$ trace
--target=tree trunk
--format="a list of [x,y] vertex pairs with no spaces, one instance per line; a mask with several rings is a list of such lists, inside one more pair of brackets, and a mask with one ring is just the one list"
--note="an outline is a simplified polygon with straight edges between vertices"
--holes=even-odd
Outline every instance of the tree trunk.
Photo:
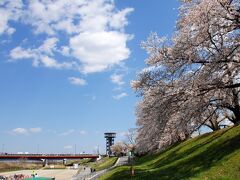
[[215,118],[214,120],[212,120],[213,127],[213,131],[216,131],[220,129],[219,124]]
[[235,126],[236,125],[240,124],[240,105],[238,93],[236,89],[234,89],[232,90],[233,94],[233,103],[234,107],[233,111],[235,118],[233,122]]

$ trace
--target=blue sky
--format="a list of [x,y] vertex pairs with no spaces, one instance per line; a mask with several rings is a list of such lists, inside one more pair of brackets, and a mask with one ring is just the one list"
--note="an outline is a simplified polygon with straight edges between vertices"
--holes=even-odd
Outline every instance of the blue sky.
[[148,55],[140,47],[140,43],[145,40],[151,32],[156,32],[160,35],[170,37],[175,27],[175,23],[177,19],[179,3],[177,0],[162,1],[156,0],[145,1],[133,0],[55,0],[38,0],[34,1],[24,0],[1,0],[0,5],[0,117],[1,122],[0,131],[1,151],[16,152],[70,153],[75,151],[80,152],[84,151],[90,153],[96,150],[98,144],[101,152],[105,152],[105,142],[103,132],[112,131],[117,133],[117,141],[124,140],[124,134],[130,128],[135,127],[135,120],[134,111],[138,99],[130,87],[130,81],[136,78],[136,73],[145,67],[144,61]]

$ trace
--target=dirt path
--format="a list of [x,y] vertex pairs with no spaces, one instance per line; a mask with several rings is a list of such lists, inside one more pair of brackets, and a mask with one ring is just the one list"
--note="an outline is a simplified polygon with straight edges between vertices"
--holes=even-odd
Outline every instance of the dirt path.
[[[71,180],[73,176],[77,173],[77,170],[67,169],[60,169],[54,170],[54,169],[52,170],[35,170],[34,172],[38,174],[39,177],[55,177],[56,179],[57,180]],[[0,175],[7,176],[13,176],[14,174],[18,174],[31,175],[33,171],[31,170],[23,170],[21,171],[16,171],[0,173]]]

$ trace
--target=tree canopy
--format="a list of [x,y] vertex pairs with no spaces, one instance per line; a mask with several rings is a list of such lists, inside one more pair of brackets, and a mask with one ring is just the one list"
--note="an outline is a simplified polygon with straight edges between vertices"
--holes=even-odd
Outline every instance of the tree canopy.
[[136,80],[132,81],[132,87],[143,98],[138,104],[136,111],[138,130],[136,142],[137,148],[139,152],[150,152],[165,147],[190,136],[196,129],[205,124],[213,130],[219,129],[219,123],[224,120],[228,120],[235,124],[240,123],[240,59],[240,2],[237,0],[184,0],[179,10],[180,13],[175,32],[171,39],[160,37],[155,33],[152,33],[148,39],[142,45],[149,55],[146,61],[147,67],[140,72]]

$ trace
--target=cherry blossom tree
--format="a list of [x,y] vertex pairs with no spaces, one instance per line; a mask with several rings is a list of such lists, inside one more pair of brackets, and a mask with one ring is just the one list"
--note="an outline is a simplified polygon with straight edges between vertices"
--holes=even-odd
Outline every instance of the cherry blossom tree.
[[113,145],[110,147],[112,152],[113,153],[117,156],[120,156],[126,154],[128,150],[128,148],[125,143],[121,142],[117,142],[117,143]]
[[136,145],[136,143],[137,129],[135,128],[131,128],[126,132],[125,136],[126,138],[123,142],[126,146],[129,152],[130,152],[134,153]]
[[234,124],[240,124],[240,35],[240,2],[236,0],[184,0],[180,9],[180,14],[176,31],[171,39],[158,37],[156,33],[152,33],[146,42],[142,43],[143,48],[148,52],[149,56],[146,62],[148,66],[138,74],[138,79],[132,82],[132,86],[136,91],[143,98],[137,107],[137,124],[139,127],[138,131],[137,144],[138,149],[144,148],[145,152],[152,151],[160,147],[168,146],[180,140],[187,138],[191,133],[204,124],[215,130],[219,129],[220,118],[224,112],[228,112],[228,119]]

